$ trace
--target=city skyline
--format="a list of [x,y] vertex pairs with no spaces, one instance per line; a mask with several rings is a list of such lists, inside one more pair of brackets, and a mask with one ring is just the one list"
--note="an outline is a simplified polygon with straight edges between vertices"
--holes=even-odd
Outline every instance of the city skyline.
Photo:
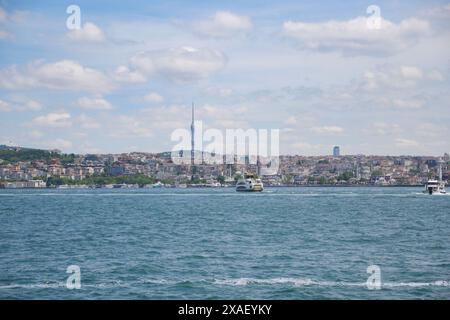
[[280,154],[329,155],[334,145],[341,146],[346,154],[395,155],[422,155],[439,156],[450,151],[450,115],[449,102],[450,5],[444,1],[376,2],[381,11],[380,29],[367,29],[369,3],[360,1],[342,3],[324,2],[317,4],[295,1],[284,1],[268,5],[253,1],[234,3],[183,2],[171,1],[164,3],[136,1],[130,5],[113,2],[103,5],[77,0],[81,15],[81,30],[67,29],[67,4],[50,1],[31,3],[24,1],[2,1],[0,7],[0,143],[82,154],[91,153],[162,152],[172,150],[171,131],[180,128],[188,129],[191,121],[191,101],[195,102],[196,118],[203,121],[205,128],[280,129]]

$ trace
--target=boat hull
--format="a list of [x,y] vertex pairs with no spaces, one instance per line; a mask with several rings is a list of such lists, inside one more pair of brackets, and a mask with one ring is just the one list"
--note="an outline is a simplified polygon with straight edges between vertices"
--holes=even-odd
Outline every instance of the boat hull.
[[263,188],[256,188],[252,189],[244,188],[236,188],[236,191],[239,192],[262,192],[263,190]]

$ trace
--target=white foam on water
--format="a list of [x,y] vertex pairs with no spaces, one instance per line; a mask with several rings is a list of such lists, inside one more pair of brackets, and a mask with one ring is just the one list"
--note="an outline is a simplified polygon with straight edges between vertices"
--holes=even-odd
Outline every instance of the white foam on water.
[[[255,284],[256,285],[268,285],[289,284],[295,286],[308,286],[331,287],[367,287],[366,282],[359,283],[357,282],[325,281],[320,281],[307,278],[303,279],[289,278],[258,279],[250,278],[238,278],[236,279],[216,279],[213,283],[219,285],[242,286]],[[381,284],[381,287],[388,288],[415,287],[450,287],[450,281],[439,280],[441,281],[425,282],[385,282]]]
[[66,283],[65,283],[59,282],[61,283],[46,283],[26,284],[16,284],[0,285],[0,289],[40,289],[53,288],[57,288],[66,287]]
[[[315,287],[356,287],[367,288],[366,282],[350,282],[314,280],[309,278],[282,278],[261,279],[251,278],[219,279],[213,279],[213,285],[230,286],[267,285],[290,285],[296,287],[310,286]],[[121,287],[135,287],[147,284],[164,285],[171,285],[183,283],[187,281],[183,280],[151,279],[142,279],[136,282],[129,282],[116,281],[101,283],[85,284],[81,284],[81,288],[94,288],[103,289]],[[382,282],[381,288],[391,288],[389,289],[410,287],[411,288],[438,287],[450,287],[450,281],[442,280],[428,282]],[[0,290],[13,289],[47,289],[66,288],[66,283],[62,282],[56,283],[17,284],[0,285]],[[211,282],[204,279],[199,280],[193,280],[190,282],[202,282],[206,283]]]
[[413,194],[417,195],[430,197],[441,196],[450,196],[450,193],[440,194],[442,193],[436,193],[432,195],[429,194],[424,192],[418,192]]
[[223,279],[225,280],[215,279],[214,284],[222,285],[241,286],[249,285],[253,284],[258,285],[273,285],[286,284],[296,286],[365,286],[365,283],[350,283],[327,281],[319,281],[308,278],[278,278],[266,279],[244,278],[240,278],[236,279]]
[[166,285],[170,285],[178,283],[177,281],[173,281],[164,279],[142,279],[141,282],[144,283],[157,284]]
[[403,287],[427,287],[431,286],[444,287],[450,287],[450,281],[435,281],[433,282],[388,282],[382,283],[382,287],[390,288]]

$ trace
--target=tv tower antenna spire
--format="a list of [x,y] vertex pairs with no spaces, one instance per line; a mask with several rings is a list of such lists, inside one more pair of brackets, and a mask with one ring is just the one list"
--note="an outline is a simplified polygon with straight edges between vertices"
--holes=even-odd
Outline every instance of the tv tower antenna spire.
[[191,123],[191,164],[193,167],[195,160],[195,141],[194,143],[195,130],[194,119],[195,121],[194,114],[194,104],[192,101],[192,108],[191,113],[192,111],[191,120],[192,118]]

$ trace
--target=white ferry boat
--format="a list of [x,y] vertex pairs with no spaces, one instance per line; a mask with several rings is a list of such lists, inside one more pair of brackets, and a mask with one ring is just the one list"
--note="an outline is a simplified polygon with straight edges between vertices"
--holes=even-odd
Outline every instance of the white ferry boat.
[[237,182],[236,187],[236,191],[256,192],[260,192],[264,189],[262,181],[257,177],[253,174],[249,173],[245,173]]
[[436,180],[428,180],[425,186],[425,189],[424,193],[427,193],[431,195],[434,194],[446,194],[445,186],[444,182]]
[[442,178],[442,165],[443,161],[439,159],[439,180],[432,179],[427,181],[425,188],[424,193],[427,193],[431,195],[436,194],[446,194],[445,185],[445,183]]

